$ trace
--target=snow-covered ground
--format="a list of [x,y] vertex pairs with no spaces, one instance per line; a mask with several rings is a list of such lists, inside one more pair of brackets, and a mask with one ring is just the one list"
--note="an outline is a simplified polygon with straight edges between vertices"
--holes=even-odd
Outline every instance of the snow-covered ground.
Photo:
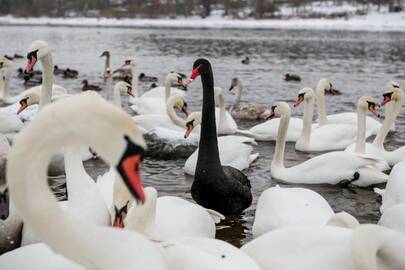
[[242,20],[228,19],[218,15],[211,16],[205,19],[197,18],[156,19],[131,19],[93,18],[50,18],[46,17],[32,18],[23,18],[8,16],[0,17],[0,25],[38,25],[61,26],[81,26],[104,27],[156,27],[179,28],[211,28],[242,29],[307,29],[330,30],[369,31],[398,31],[405,32],[405,12],[395,13],[382,13],[373,12],[364,16],[352,16],[347,19],[342,18],[336,19],[328,19],[324,18],[310,19],[293,18],[289,19],[258,20],[250,19]]

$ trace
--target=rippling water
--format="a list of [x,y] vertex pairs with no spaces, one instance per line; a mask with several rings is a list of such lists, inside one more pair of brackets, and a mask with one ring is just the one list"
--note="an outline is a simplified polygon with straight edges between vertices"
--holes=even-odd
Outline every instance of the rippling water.
[[[110,50],[112,55],[112,67],[118,67],[127,56],[134,56],[138,59],[141,72],[159,77],[161,84],[168,72],[174,70],[189,74],[194,60],[199,57],[206,57],[210,59],[213,67],[216,85],[228,89],[232,77],[238,77],[243,81],[245,89],[242,101],[251,104],[263,104],[268,105],[277,100],[290,100],[295,98],[298,90],[306,86],[315,87],[317,80],[323,77],[330,78],[335,87],[343,91],[343,96],[327,97],[328,112],[354,111],[357,100],[362,95],[374,95],[379,99],[387,81],[394,80],[404,87],[405,83],[405,33],[344,32],[336,31],[229,30],[138,29],[51,27],[9,27],[1,26],[0,30],[3,41],[0,45],[0,53],[12,54],[16,52],[25,55],[30,42],[36,39],[46,40],[52,49],[55,63],[63,68],[67,67],[78,69],[80,74],[78,79],[66,80],[57,77],[55,82],[66,87],[70,93],[80,92],[80,80],[86,79],[95,84],[103,85],[102,75],[104,62],[99,56],[103,50]],[[260,159],[245,172],[251,180],[255,203],[241,215],[229,218],[218,226],[218,237],[239,246],[250,239],[256,202],[262,191],[276,183],[271,179],[269,170],[275,143],[261,143],[254,149],[260,153]],[[344,210],[354,215],[362,222],[376,222],[379,217],[377,197],[370,188],[364,189],[351,189],[325,185],[307,186],[322,194],[336,211]],[[143,165],[144,182],[157,188],[160,195],[173,195],[191,199],[190,190],[192,178],[185,177],[182,169],[185,159],[165,160],[146,159]],[[397,121],[397,132],[388,136],[387,148],[391,149],[405,144],[405,118],[402,112]],[[190,88],[187,98],[192,110],[200,110],[203,95],[198,79]],[[307,159],[313,155],[295,152],[293,143],[286,146],[286,165],[294,165]],[[93,178],[107,170],[107,166],[100,161],[89,161],[84,164]],[[284,82],[283,75],[287,72],[299,74],[302,78],[301,83]],[[12,92],[16,93],[23,87],[21,81],[14,79],[12,85]],[[58,195],[63,196],[63,180],[59,180],[57,185]],[[240,60],[248,55],[251,60],[251,65],[241,65]],[[14,67],[23,67],[25,60],[17,59]],[[244,122],[239,124],[241,128],[247,128],[255,123]],[[226,102],[231,103],[234,97],[226,92]],[[148,88],[148,83],[142,83],[141,92]],[[302,115],[302,109],[294,110],[295,115]]]

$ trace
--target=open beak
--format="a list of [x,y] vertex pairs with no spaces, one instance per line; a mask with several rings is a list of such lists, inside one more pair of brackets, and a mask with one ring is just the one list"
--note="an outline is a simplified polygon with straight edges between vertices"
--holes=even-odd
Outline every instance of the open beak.
[[188,124],[186,127],[185,133],[184,136],[185,139],[188,138],[194,127],[192,126],[194,125]]
[[20,103],[20,107],[17,112],[17,116],[19,114],[28,107],[28,105],[26,101],[21,101]]
[[36,64],[37,60],[34,56],[31,56],[30,59],[28,59],[25,69],[25,71],[23,72],[28,73],[32,71],[35,64]]
[[199,68],[200,70],[201,65],[198,66],[192,70],[192,72],[189,78],[186,83],[186,84],[190,84],[193,80],[195,80],[196,77],[200,75]]
[[297,107],[304,101],[304,97],[302,96],[298,96],[298,97],[293,106],[296,107]]
[[384,106],[386,104],[391,101],[391,99],[388,95],[384,95],[384,99],[383,100],[380,104],[380,106]]
[[370,112],[374,114],[376,117],[380,118],[380,114],[376,107],[377,106],[369,106],[369,108],[368,108]]

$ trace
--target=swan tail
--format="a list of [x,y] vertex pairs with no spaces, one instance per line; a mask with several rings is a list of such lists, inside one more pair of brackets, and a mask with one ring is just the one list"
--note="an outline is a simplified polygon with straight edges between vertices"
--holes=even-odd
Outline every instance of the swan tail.
[[210,209],[206,209],[208,213],[214,221],[216,224],[221,222],[221,220],[225,219],[225,216],[218,212],[214,210]]
[[373,191],[375,191],[373,192],[381,196],[381,198],[384,194],[385,193],[385,189],[376,188],[375,187]]
[[247,130],[243,130],[237,129],[236,132],[236,134],[246,136],[251,138],[255,138],[255,135],[251,132]]

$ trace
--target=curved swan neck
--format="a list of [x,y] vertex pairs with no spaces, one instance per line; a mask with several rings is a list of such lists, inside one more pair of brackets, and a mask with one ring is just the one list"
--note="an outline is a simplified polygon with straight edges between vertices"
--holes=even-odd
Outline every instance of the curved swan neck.
[[174,108],[174,104],[175,100],[169,100],[167,104],[167,113],[172,122],[179,126],[179,127],[184,128],[186,127],[187,121],[179,117],[176,113]]
[[275,147],[275,151],[274,156],[272,162],[272,166],[275,165],[280,167],[284,167],[284,155],[286,138],[290,119],[290,115],[282,115],[280,119],[277,138]]
[[301,139],[307,144],[309,144],[311,135],[312,124],[313,114],[314,101],[312,97],[310,98],[306,98],[305,101],[305,108],[303,118],[303,128],[301,134]]
[[319,84],[316,89],[317,97],[317,109],[319,121],[319,126],[321,126],[327,124],[326,108],[325,101],[325,90]]
[[155,224],[156,209],[157,193],[154,188],[145,188],[145,194],[146,200],[143,205],[138,205],[134,204],[134,205],[129,212],[125,221],[125,229],[133,230],[137,232],[141,233],[145,235],[150,235],[154,228]]
[[233,106],[233,109],[238,109],[240,106],[241,97],[242,93],[243,87],[242,83],[239,81],[235,87],[236,89],[236,94]]
[[13,69],[13,63],[14,62],[10,61],[7,71],[4,83],[3,94],[3,98],[5,98],[9,97],[9,93],[10,85],[12,77]]
[[168,76],[165,81],[165,101],[167,102],[171,95],[171,81],[169,77],[170,76]]
[[391,109],[388,110],[389,114],[387,115],[386,116],[380,129],[376,137],[373,142],[373,146],[374,145],[379,148],[383,149],[384,147],[384,141],[396,119],[400,111],[403,104],[403,102],[401,101],[390,101],[394,104],[391,105]]
[[357,139],[356,143],[355,152],[357,152],[363,154],[365,153],[366,130],[366,113],[364,110],[364,109],[358,107],[357,112]]
[[217,96],[219,104],[220,113],[219,120],[219,126],[223,126],[227,121],[226,117],[226,113],[224,97],[221,91]]
[[109,100],[112,98],[113,94],[113,80],[112,76],[109,76],[106,80],[106,99]]
[[211,66],[207,66],[207,71],[201,74],[201,77],[203,89],[203,95],[202,116],[200,137],[198,159],[196,169],[196,177],[200,172],[204,174],[208,172],[213,175],[218,175],[223,174],[221,163],[219,157],[215,116],[215,106],[214,85],[214,81]]
[[53,62],[51,53],[48,53],[47,55],[42,58],[41,57],[41,61],[43,69],[43,77],[41,93],[41,97],[39,103],[39,109],[42,109],[43,107],[51,102],[52,93],[53,81]]
[[401,233],[382,227],[375,225],[362,225],[355,228],[352,234],[351,245],[354,262],[356,269],[361,270],[378,270],[380,266],[386,266],[381,269],[402,269],[405,264],[405,259],[402,255],[401,251],[405,249],[405,238]]
[[138,96],[138,85],[139,77],[138,79],[139,73],[137,66],[131,66],[131,70],[132,78],[131,85],[133,94],[135,97],[136,99]]

